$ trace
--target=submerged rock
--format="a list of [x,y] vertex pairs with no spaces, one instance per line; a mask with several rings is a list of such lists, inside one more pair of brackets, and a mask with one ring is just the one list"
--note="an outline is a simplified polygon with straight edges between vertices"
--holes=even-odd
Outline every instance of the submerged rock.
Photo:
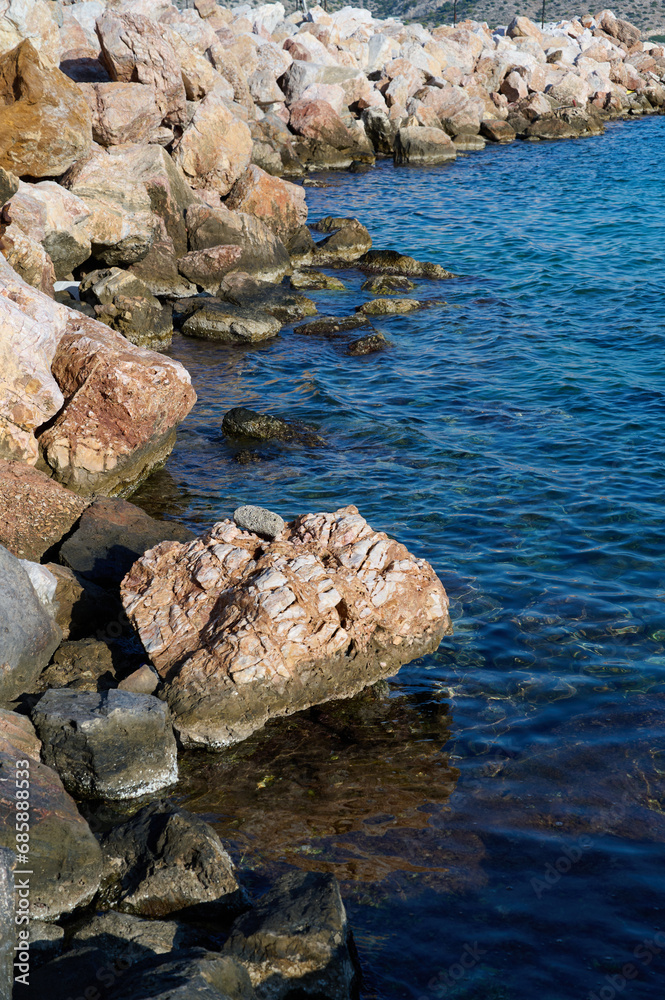
[[45,763],[57,770],[67,790],[81,798],[117,800],[137,798],[173,784],[178,776],[176,747],[167,706],[156,698],[113,689],[100,693],[83,692],[69,689],[50,689],[41,699],[33,711],[33,721],[43,743],[42,756]]
[[307,514],[290,523],[277,541],[270,543],[228,521],[218,523],[205,536],[187,545],[166,543],[145,554],[132,568],[121,587],[123,602],[155,667],[165,681],[164,689],[175,718],[176,731],[185,746],[223,746],[244,738],[273,716],[286,715],[332,698],[350,696],[380,678],[394,674],[398,666],[437,646],[450,625],[446,593],[429,564],[410,555],[405,547],[372,529],[353,506],[328,514]]
[[347,353],[352,356],[361,356],[382,351],[386,349],[389,345],[388,341],[382,333],[378,332],[350,342],[347,346]]
[[269,414],[264,414],[242,407],[235,407],[225,414],[222,423],[222,431],[226,436],[238,438],[248,438],[263,442],[275,440],[290,442],[298,442],[311,445],[322,444],[323,440],[309,428],[287,421]]
[[446,270],[440,265],[428,262],[423,262],[395,251],[385,250],[371,250],[360,258],[355,264],[358,268],[367,272],[390,275],[401,275],[409,277],[436,279],[446,279],[456,277],[452,273]]
[[370,323],[363,315],[357,314],[343,317],[322,316],[310,322],[302,324],[295,328],[295,332],[309,336],[331,336],[367,325]]
[[414,290],[416,286],[412,281],[405,277],[397,275],[379,275],[368,279],[361,285],[361,290],[377,295],[396,294],[400,292],[406,292]]
[[306,271],[295,271],[290,279],[290,286],[295,289],[314,290],[345,290],[345,286],[337,277],[326,275],[325,273],[311,269]]

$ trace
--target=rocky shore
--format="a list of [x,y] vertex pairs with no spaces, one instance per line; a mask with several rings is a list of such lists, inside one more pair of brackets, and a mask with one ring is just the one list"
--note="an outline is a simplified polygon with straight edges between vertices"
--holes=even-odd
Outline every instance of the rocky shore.
[[[358,990],[360,966],[335,878],[301,871],[283,877],[258,899],[249,891],[212,826],[169,802],[183,751],[226,747],[261,728],[267,720],[361,691],[437,645],[450,627],[447,595],[431,566],[370,526],[354,506],[282,520],[280,514],[247,504],[197,537],[180,524],[155,520],[125,499],[167,459],[179,426],[197,399],[187,371],[166,354],[174,333],[248,348],[295,324],[299,336],[340,338],[351,359],[391,347],[372,319],[431,306],[440,300],[417,298],[418,282],[454,278],[443,266],[374,246],[360,220],[333,216],[308,223],[305,187],[315,171],[369,169],[379,156],[400,164],[444,164],[488,144],[597,136],[610,118],[661,112],[665,103],[665,51],[608,11],[541,29],[522,16],[498,31],[476,21],[432,29],[373,18],[364,8],[288,15],[281,3],[229,8],[203,0],[182,11],[165,0],[0,1],[0,791],[0,998],[16,996],[117,1000],[124,998],[348,998]],[[221,431],[242,446],[237,459],[250,461],[264,442],[325,443],[312,428],[236,406],[225,415]],[[332,270],[360,270],[370,300],[340,316],[320,316],[307,291],[346,288]],[[17,938],[26,897],[16,892],[29,859],[29,923]]]

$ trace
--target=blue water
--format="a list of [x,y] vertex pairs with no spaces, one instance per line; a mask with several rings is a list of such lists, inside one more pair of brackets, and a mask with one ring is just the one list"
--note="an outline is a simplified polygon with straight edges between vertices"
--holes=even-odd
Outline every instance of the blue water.
[[[246,352],[177,338],[172,351],[191,371],[200,400],[181,430],[173,457],[138,497],[147,507],[201,528],[246,501],[265,505],[285,515],[355,503],[373,526],[394,535],[434,565],[452,600],[455,631],[435,654],[401,669],[388,692],[276,722],[235,751],[188,760],[180,798],[215,822],[254,884],[294,865],[334,872],[340,878],[363,969],[364,998],[540,999],[662,997],[665,978],[665,606],[664,458],[665,454],[665,118],[611,125],[601,138],[491,148],[437,169],[396,169],[388,162],[363,175],[338,174],[308,193],[311,221],[326,214],[359,216],[376,244],[439,262],[460,276],[445,283],[418,282],[415,297],[445,297],[446,306],[375,322],[393,344],[384,354],[350,359],[341,340],[306,338],[289,329],[265,347]],[[219,427],[225,410],[239,404],[313,424],[327,441],[324,448],[280,446],[255,464],[238,464]],[[339,271],[348,291],[314,294],[321,312],[348,313],[367,296],[359,290],[363,275]]]

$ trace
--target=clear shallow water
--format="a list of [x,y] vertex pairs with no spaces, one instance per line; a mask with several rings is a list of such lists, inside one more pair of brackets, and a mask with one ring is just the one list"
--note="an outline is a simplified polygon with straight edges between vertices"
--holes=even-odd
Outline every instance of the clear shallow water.
[[[308,190],[311,221],[327,214],[359,216],[376,244],[440,262],[461,276],[445,283],[420,283],[414,295],[444,297],[448,305],[375,323],[393,343],[391,351],[359,359],[344,356],[345,341],[306,338],[286,329],[277,341],[247,353],[176,337],[172,353],[188,366],[199,396],[165,471],[154,476],[136,499],[150,510],[201,528],[246,501],[266,505],[285,515],[355,503],[374,526],[386,530],[433,563],[451,597],[455,631],[435,654],[403,668],[387,690],[274,723],[232,752],[187,758],[177,797],[215,823],[256,885],[292,865],[334,872],[340,879],[363,965],[365,998],[570,998],[663,996],[665,936],[643,945],[665,929],[665,612],[664,456],[665,437],[665,238],[665,118],[612,126],[598,139],[491,148],[439,169],[395,169],[387,163],[364,175],[334,175],[329,187]],[[279,447],[254,464],[238,464],[220,429],[223,412],[238,404],[315,424],[327,443],[326,448]],[[320,312],[349,313],[363,298],[360,275],[345,271],[348,293],[315,293]],[[636,977],[616,980],[629,962]]]

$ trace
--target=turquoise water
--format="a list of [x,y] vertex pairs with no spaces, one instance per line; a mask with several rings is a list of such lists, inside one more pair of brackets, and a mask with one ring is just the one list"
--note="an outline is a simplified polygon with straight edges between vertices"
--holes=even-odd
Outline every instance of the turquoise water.
[[[451,596],[455,631],[435,654],[403,668],[388,691],[272,724],[234,752],[189,758],[178,796],[217,824],[253,884],[293,865],[332,871],[340,877],[362,964],[364,998],[514,998],[661,997],[665,971],[665,737],[665,534],[663,526],[665,419],[665,238],[665,118],[614,124],[597,139],[492,147],[437,169],[396,169],[388,162],[363,175],[340,174],[308,192],[311,221],[328,214],[359,216],[376,243],[439,262],[460,276],[443,284],[420,283],[413,295],[445,297],[446,306],[375,322],[393,344],[390,351],[362,358],[346,358],[341,340],[306,338],[287,328],[277,341],[249,352],[175,338],[173,352],[191,371],[200,401],[184,425],[168,467],[145,486],[138,499],[149,509],[199,528],[251,501],[289,515],[355,503],[374,527],[388,531],[433,564]],[[315,425],[326,447],[279,446],[253,464],[238,464],[220,429],[223,412],[239,404]],[[321,312],[348,313],[363,299],[361,274],[338,271],[349,291],[315,294]]]

